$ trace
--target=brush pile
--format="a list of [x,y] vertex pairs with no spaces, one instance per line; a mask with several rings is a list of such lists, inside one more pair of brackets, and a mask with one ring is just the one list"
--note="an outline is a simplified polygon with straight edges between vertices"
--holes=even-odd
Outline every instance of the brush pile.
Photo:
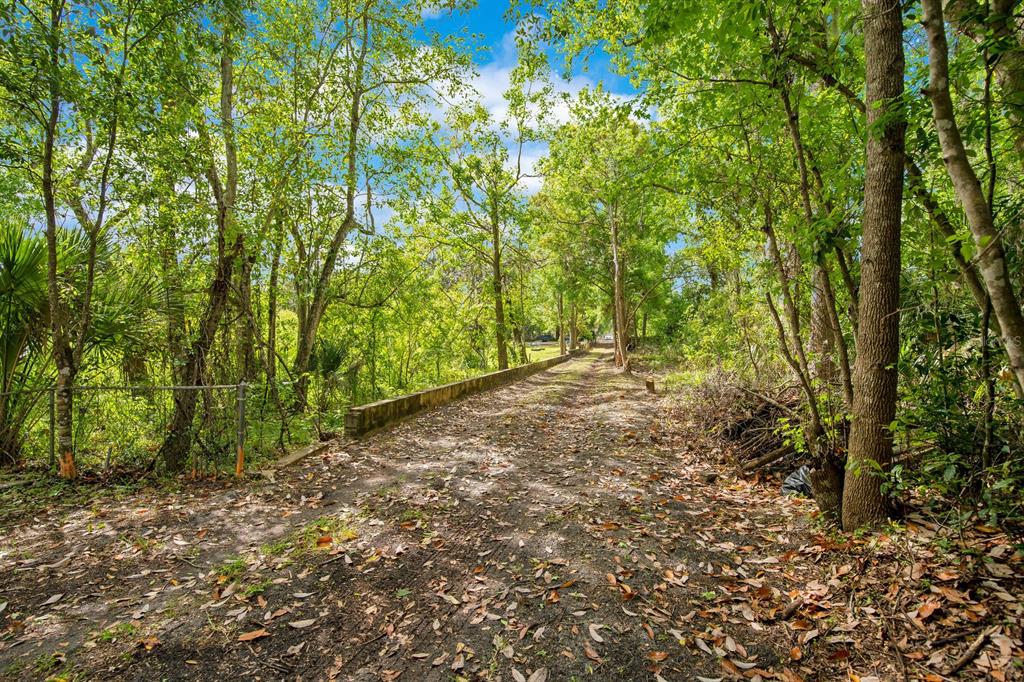
[[795,451],[786,436],[784,426],[787,419],[794,424],[799,405],[799,393],[795,387],[786,386],[775,390],[756,390],[747,386],[736,377],[723,374],[704,382],[698,389],[695,404],[699,405],[698,416],[707,428],[735,446],[729,450],[729,455],[744,472],[752,472],[761,469],[778,469],[787,471],[794,468],[789,460]]

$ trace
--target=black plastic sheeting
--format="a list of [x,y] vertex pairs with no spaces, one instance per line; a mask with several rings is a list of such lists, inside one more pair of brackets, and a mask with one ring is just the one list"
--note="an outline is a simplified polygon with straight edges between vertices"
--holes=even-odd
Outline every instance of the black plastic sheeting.
[[812,492],[808,467],[804,465],[791,473],[784,481],[781,489],[783,494],[798,495],[803,495],[807,497],[812,497]]

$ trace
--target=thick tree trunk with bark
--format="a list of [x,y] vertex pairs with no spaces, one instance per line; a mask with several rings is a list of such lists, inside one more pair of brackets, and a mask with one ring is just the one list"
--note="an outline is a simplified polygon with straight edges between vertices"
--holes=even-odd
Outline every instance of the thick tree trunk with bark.
[[1024,317],[1011,280],[1000,232],[995,227],[991,208],[969,159],[956,121],[949,87],[948,52],[943,13],[942,0],[923,0],[924,22],[929,44],[929,85],[928,90],[944,163],[959,201],[965,212],[978,253],[977,258],[1001,332],[1001,337],[1015,381],[1015,391],[1019,397],[1024,397]]
[[[862,0],[865,34],[867,113],[869,131],[866,153],[859,319],[854,377],[853,415],[841,511],[843,528],[849,530],[883,521],[888,517],[888,506],[881,490],[882,480],[876,469],[887,470],[892,456],[892,436],[890,425],[895,416],[897,392],[897,363],[899,348],[899,292],[901,219],[903,191],[905,121],[898,114],[898,99],[903,93],[904,68],[902,6],[889,0]],[[877,130],[878,121],[886,117],[884,129]]]

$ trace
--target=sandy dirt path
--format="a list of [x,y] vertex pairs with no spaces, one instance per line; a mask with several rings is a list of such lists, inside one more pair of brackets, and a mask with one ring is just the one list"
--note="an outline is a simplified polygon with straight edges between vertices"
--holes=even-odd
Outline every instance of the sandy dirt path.
[[[798,587],[826,602],[830,588],[806,572],[822,550],[809,541],[805,502],[792,501],[712,471],[670,414],[669,398],[646,393],[642,380],[617,374],[607,353],[592,352],[513,385],[456,402],[278,473],[274,480],[242,485],[184,483],[177,494],[156,490],[75,510],[54,509],[5,527],[0,542],[0,675],[8,679],[228,680],[563,680],[832,679],[823,662],[838,647],[820,648],[820,659],[792,650],[817,623],[779,619]],[[877,651],[844,649],[843,662],[870,664]]]

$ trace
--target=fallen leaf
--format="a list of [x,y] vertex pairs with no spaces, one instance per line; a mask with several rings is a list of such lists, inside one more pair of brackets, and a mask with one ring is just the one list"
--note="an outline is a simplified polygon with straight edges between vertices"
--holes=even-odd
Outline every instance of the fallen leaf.
[[238,637],[238,641],[245,642],[252,641],[263,637],[270,636],[267,630],[263,628],[257,630],[251,631],[243,634]]
[[539,668],[532,673],[527,680],[527,682],[546,682],[548,676],[548,672],[547,668]]
[[603,643],[604,639],[600,635],[598,631],[604,626],[601,624],[590,624],[588,627],[589,634],[594,641],[598,643]]
[[306,628],[315,623],[315,619],[308,619],[304,620],[294,621],[288,623],[290,627],[298,629]]

